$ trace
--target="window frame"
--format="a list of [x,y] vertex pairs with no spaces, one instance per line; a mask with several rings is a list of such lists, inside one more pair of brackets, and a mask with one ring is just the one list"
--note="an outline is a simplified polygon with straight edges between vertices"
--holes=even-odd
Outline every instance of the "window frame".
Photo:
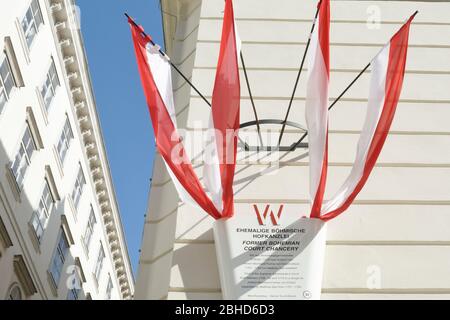
[[[44,178],[44,184],[39,201],[38,209],[34,211],[31,219],[30,223],[34,231],[38,241],[40,245],[41,244],[44,233],[48,223],[50,217],[56,209],[56,205],[57,201],[54,196],[52,190],[51,186],[48,180]],[[38,229],[41,233],[39,234]],[[46,200],[50,200],[49,202]]]
[[[57,240],[56,246],[53,253],[49,268],[49,272],[56,287],[57,287],[61,279],[63,272],[65,262],[67,258],[67,254],[70,248],[70,244],[64,231],[61,227],[59,233]],[[57,258],[60,260],[58,264],[55,262]],[[57,267],[61,269],[55,270],[54,267]],[[65,244],[65,248],[62,247],[61,244]],[[56,271],[56,278],[54,271]]]
[[[90,208],[91,208],[83,236],[83,243],[87,251],[88,253],[91,245],[94,232],[95,225],[97,224],[97,219],[96,219],[94,210],[92,205],[91,203]],[[89,234],[89,236],[86,235]]]
[[[39,33],[41,26],[44,25],[44,18],[41,7],[38,0],[31,0],[20,21],[20,26],[24,36],[25,43],[29,51],[31,49],[35,41],[36,37]],[[34,28],[34,32],[35,31],[30,40],[28,33]],[[33,4],[36,4],[36,11],[33,11]],[[29,22],[28,20],[28,15],[31,11],[31,17]],[[27,25],[25,29],[24,23],[27,19]],[[37,24],[36,20],[39,20],[39,24]],[[38,17],[38,19],[35,18]]]
[[70,148],[72,140],[74,139],[74,136],[71,124],[68,116],[66,113],[66,118],[60,134],[56,148],[61,164],[64,164],[64,161]]
[[71,197],[73,201],[75,208],[78,209],[79,204],[83,194],[84,188],[86,184],[86,179],[80,162],[79,165],[79,169],[76,176],[73,188]]
[[[52,56],[50,60],[51,60],[46,72],[45,79],[41,85],[39,91],[41,95],[45,110],[46,110],[48,113],[56,96],[58,89],[61,85],[60,78],[57,71],[55,62]],[[52,77],[51,72],[55,72]],[[52,96],[48,96],[50,92]],[[53,82],[56,81],[56,85],[55,82]]]
[[[38,146],[33,135],[32,130],[28,122],[27,122],[20,141],[18,148],[16,152],[13,160],[10,165],[10,169],[17,184],[20,190],[23,185],[27,170],[30,167],[32,158],[35,153],[38,149]],[[30,143],[25,144],[24,140],[28,133],[30,139],[26,141]],[[31,147],[31,154],[28,154],[30,150],[26,147]],[[14,168],[17,161],[18,165],[15,171]],[[25,158],[25,161],[22,160]],[[20,154],[20,161],[19,159]]]
[[106,255],[102,244],[100,242],[100,245],[99,249],[95,266],[93,274],[97,282],[98,283],[100,279],[103,267],[104,261],[106,257]]
[[[4,102],[2,106],[1,103],[1,99],[0,102],[0,114],[1,114],[11,97],[15,87],[17,86],[12,67],[8,57],[6,53],[4,52],[3,51],[0,57],[0,98],[3,94],[4,96]],[[1,69],[4,64],[6,65],[8,73],[4,80],[4,78],[2,74]],[[9,93],[5,84],[8,79],[8,75],[12,83],[11,90],[10,88]]]
[[111,300],[112,296],[112,290],[114,286],[113,285],[112,279],[110,273],[108,276],[108,280],[106,289],[105,293],[106,291],[106,300]]
[[72,288],[68,290],[66,300],[79,300],[79,294],[81,290],[76,288]]

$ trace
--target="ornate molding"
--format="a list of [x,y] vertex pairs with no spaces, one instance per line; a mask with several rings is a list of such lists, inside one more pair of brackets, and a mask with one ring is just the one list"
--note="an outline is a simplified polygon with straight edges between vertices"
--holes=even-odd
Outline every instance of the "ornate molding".
[[24,291],[26,296],[30,296],[38,292],[37,291],[37,290],[30,273],[27,267],[22,255],[15,255],[13,260],[14,270]]
[[179,21],[189,18],[192,13],[197,7],[201,5],[202,0],[160,0],[161,8],[165,50],[169,56],[173,56],[173,41]]
[[3,222],[2,218],[0,216],[0,241],[2,244],[4,248],[8,248],[12,246],[13,244],[11,239],[7,231],[6,227]]
[[65,0],[48,0],[48,5],[50,20],[52,25],[56,43],[60,50],[60,58],[64,63],[65,69],[64,80],[69,88],[74,112],[76,116],[81,141],[84,145],[87,166],[90,171],[89,175],[97,198],[97,203],[103,218],[101,222],[106,234],[113,263],[123,299],[131,299],[134,292],[134,282],[119,214],[114,192],[110,173],[102,138],[94,100],[88,68],[83,46],[83,41],[79,32],[79,27],[76,15],[76,11],[72,1]]

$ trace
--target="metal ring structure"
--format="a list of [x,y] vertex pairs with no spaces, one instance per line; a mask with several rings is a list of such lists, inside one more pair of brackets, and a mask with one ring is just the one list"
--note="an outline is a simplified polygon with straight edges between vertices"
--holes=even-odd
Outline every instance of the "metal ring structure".
[[[282,125],[285,123],[286,126],[295,128],[307,133],[307,129],[303,126],[297,123],[292,121],[288,121],[284,122],[284,120],[278,119],[262,119],[258,121],[250,121],[240,124],[241,129],[250,127],[255,126],[259,123],[261,125],[267,124]],[[245,148],[246,151],[287,151],[285,152],[293,151],[298,148],[302,148],[304,149],[308,148],[308,143],[299,143],[295,142],[288,146],[250,146],[249,144],[248,148]]]

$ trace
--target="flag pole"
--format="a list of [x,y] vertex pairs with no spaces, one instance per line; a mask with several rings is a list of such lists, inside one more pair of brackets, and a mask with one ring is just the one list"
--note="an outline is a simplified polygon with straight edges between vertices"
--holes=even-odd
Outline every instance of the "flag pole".
[[[163,57],[167,59],[168,62],[174,69],[191,87],[204,101],[209,107],[212,107],[212,104],[207,99],[196,87],[179,69],[171,60],[169,56],[160,48],[159,47],[159,52]],[[150,43],[154,46],[156,46],[155,42],[153,41],[149,35],[145,33],[145,31],[141,29],[142,35],[147,38],[148,38]],[[124,13],[124,14],[133,25],[139,28],[141,27],[126,13]],[[239,137],[238,136],[239,141],[243,144],[246,151],[250,149],[247,143],[244,141]]]
[[[331,110],[336,104],[345,94],[354,84],[370,66],[371,64],[372,63],[368,63],[360,72],[355,78],[345,89],[333,102],[328,108],[328,110]],[[298,141],[293,145],[292,146],[291,150],[295,150],[296,147],[305,139],[308,134],[308,131],[306,131]]]
[[263,141],[260,128],[260,124],[255,105],[253,97],[251,90],[249,81],[242,51],[240,53],[240,59],[242,64],[245,77],[248,91],[252,106],[256,122],[257,130],[260,141],[261,147],[263,146]]
[[[182,78],[188,83],[203,100],[211,107],[211,104],[206,98],[195,86],[178,68],[171,60],[169,56],[160,48],[159,50],[158,50],[161,55],[166,58],[169,63]],[[142,30],[142,35],[147,38],[148,38],[150,43],[154,46],[156,46],[155,42],[152,40],[150,36],[145,33],[146,32]],[[139,27],[139,25],[126,13],[124,13],[124,14],[134,26]]]
[[317,7],[317,8],[314,19],[309,36],[304,53],[302,59],[299,71],[298,72],[296,80],[293,91],[291,96],[286,114],[283,123],[281,131],[279,136],[278,143],[278,147],[281,143],[281,142],[285,129],[287,121],[292,105],[298,85],[299,81],[303,68],[306,58],[307,53],[309,49],[310,44],[312,35],[314,31],[320,9],[320,8],[322,1],[320,1]]
[[[346,88],[334,101],[329,107],[328,110],[331,110],[342,97],[353,85],[371,65],[371,62],[366,65],[356,77]],[[296,143],[292,145],[291,150],[295,150],[296,147],[305,139],[308,134],[307,130]],[[417,9],[409,19],[413,18],[417,15],[419,11]]]

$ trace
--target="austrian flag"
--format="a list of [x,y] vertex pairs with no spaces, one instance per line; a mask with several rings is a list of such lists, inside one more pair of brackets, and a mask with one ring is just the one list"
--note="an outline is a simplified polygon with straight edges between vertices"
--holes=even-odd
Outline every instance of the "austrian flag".
[[310,176],[310,190],[312,202],[311,217],[316,218],[319,216],[325,190],[325,186],[327,174],[328,158],[328,128],[329,78],[329,40],[330,18],[330,0],[322,0],[319,4],[319,9],[316,23],[317,27],[312,34],[309,55],[308,78],[307,82],[306,107],[305,107],[309,138]]
[[232,0],[226,0],[221,43],[215,84],[212,96],[211,121],[211,128],[214,133],[208,146],[212,151],[208,153],[209,160],[204,169],[204,187],[194,170],[177,129],[176,115],[174,106],[171,73],[171,63],[168,57],[155,45],[150,37],[130,17],[129,19],[138,67],[152,122],[157,148],[166,165],[169,174],[173,181],[181,200],[200,207],[215,219],[233,216],[233,186],[236,156],[237,152],[237,134],[239,126],[240,104],[240,88],[238,64],[238,56],[240,48],[240,43],[235,26]]
[[[410,26],[416,12],[401,28],[371,62],[372,69],[366,117],[359,140],[357,148],[356,158],[351,171],[347,178],[334,196],[321,207],[320,212],[315,210],[316,200],[314,204],[311,216],[326,221],[338,216],[348,208],[366,183],[382,149],[390,129],[399,99],[404,78]],[[310,150],[321,149],[327,144],[327,136],[321,136],[317,139],[310,139]],[[317,172],[320,165],[325,165],[327,157],[326,150],[322,160],[311,159],[311,161],[320,161],[311,166],[311,176],[316,178],[320,176]],[[314,113],[319,114],[324,110],[321,104]],[[320,121],[324,121],[321,117],[317,117],[316,122]],[[322,75],[316,75],[317,79]]]
[[[129,18],[138,67],[152,122],[157,148],[166,165],[169,174],[182,201],[200,207],[215,219],[228,218],[234,215],[233,184],[234,180],[240,119],[240,82],[238,60],[241,53],[241,44],[235,21],[232,0],[226,0],[222,28],[221,40],[209,120],[208,138],[204,145],[203,181],[201,182],[193,168],[190,157],[178,132],[172,87],[171,68],[175,67],[167,56],[133,20]],[[306,83],[305,115],[308,129],[309,141],[310,176],[310,198],[311,204],[310,217],[326,221],[335,218],[348,208],[365,185],[374,167],[388,135],[401,93],[405,71],[410,25],[417,12],[407,21],[370,63],[371,69],[371,76],[366,117],[358,142],[355,162],[349,175],[331,199],[324,201],[328,167],[328,125],[330,70],[330,0],[321,0],[318,5],[310,39],[306,47],[308,54],[308,77]],[[367,70],[368,65],[333,104],[347,91],[347,89]]]

